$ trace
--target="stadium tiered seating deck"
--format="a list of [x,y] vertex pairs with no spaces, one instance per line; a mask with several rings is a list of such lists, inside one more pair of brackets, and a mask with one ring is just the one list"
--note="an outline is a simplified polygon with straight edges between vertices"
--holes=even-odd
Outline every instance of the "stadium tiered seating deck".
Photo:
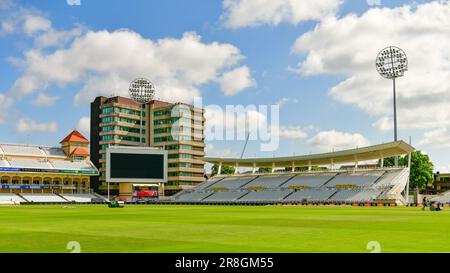
[[0,193],[0,204],[2,203],[9,202],[7,203],[12,202],[17,204],[21,202],[26,202],[26,201],[18,196],[19,195],[14,194]]
[[239,199],[238,201],[249,201],[253,202],[262,201],[260,202],[269,201],[280,201],[284,199],[287,196],[293,192],[290,190],[262,190],[260,191],[254,191],[250,192]]
[[[355,203],[370,202],[379,199],[383,192],[389,191],[398,182],[398,178],[407,179],[401,173],[408,169],[352,170],[346,171],[313,172],[292,174],[263,174],[220,176],[214,177],[195,188],[181,193],[175,197],[173,201],[184,202],[197,202],[201,203],[214,202],[243,203],[247,202],[252,203],[259,202],[276,203],[280,202],[285,203],[319,202],[328,203]],[[448,197],[450,203],[450,193]]]
[[0,167],[10,167],[10,166],[9,162],[3,159],[1,159],[0,162]]
[[24,198],[30,202],[43,203],[62,203],[67,202],[66,200],[55,194],[21,194]]
[[338,185],[354,185],[358,187],[369,186],[371,185],[381,177],[384,173],[384,171],[371,171],[367,173],[341,173],[335,176],[331,181],[327,183],[326,187],[334,187]]
[[435,197],[430,200],[430,201],[435,202],[444,203],[448,203],[446,204],[450,203],[450,192],[447,192],[445,193],[440,196]]
[[351,202],[368,202],[372,200],[376,199],[381,192],[380,191],[371,189],[367,190],[361,190],[345,189],[341,189],[333,196],[329,199],[330,201]]
[[177,200],[180,201],[200,201],[213,194],[212,192],[191,192],[189,193],[185,193],[179,196],[178,196]]
[[45,156],[52,157],[62,157],[66,158],[67,157],[63,150],[61,148],[51,147],[41,147],[42,151],[47,155]]
[[284,183],[293,177],[295,176],[293,175],[266,175],[264,176],[260,176],[244,186],[244,188],[259,187],[263,187],[269,189],[273,188],[277,188]]
[[41,159],[29,158],[23,158],[13,157],[15,158],[10,158],[9,161],[10,165],[15,167],[28,168],[48,169],[53,169],[53,166],[48,162]]
[[212,186],[213,185],[224,178],[225,177],[221,177],[215,176],[217,177],[213,177],[206,181],[200,184],[196,187],[196,189],[201,190],[201,189],[205,189]]
[[93,199],[97,199],[97,196],[89,194],[61,194],[62,197],[67,200],[71,202],[82,203],[89,203],[93,202]]
[[375,186],[378,187],[387,187],[394,184],[392,183],[395,183],[395,178],[403,171],[402,169],[398,170],[397,169],[395,170],[388,170],[376,181]]
[[35,146],[16,145],[8,144],[0,144],[1,148],[6,155],[11,154],[17,155],[32,156],[45,156],[45,154],[39,147]]
[[329,199],[329,197],[336,193],[337,189],[306,189],[304,190],[300,190],[296,191],[287,197],[284,201],[301,202],[305,200],[313,202],[323,202]]
[[332,173],[328,174],[301,174],[297,175],[290,180],[281,186],[284,188],[299,186],[312,187],[320,187],[326,183],[331,179],[336,176],[336,173]]
[[57,169],[62,169],[79,170],[83,170],[90,171],[95,169],[89,164],[85,161],[77,161],[59,160],[55,160],[50,163]]
[[203,201],[210,201],[217,202],[215,201],[229,202],[238,200],[238,199],[247,194],[247,192],[217,192],[213,194],[204,199]]
[[210,188],[208,189],[215,188],[223,188],[231,190],[235,190],[240,188],[257,177],[258,176],[230,176],[224,178],[218,182],[207,188]]

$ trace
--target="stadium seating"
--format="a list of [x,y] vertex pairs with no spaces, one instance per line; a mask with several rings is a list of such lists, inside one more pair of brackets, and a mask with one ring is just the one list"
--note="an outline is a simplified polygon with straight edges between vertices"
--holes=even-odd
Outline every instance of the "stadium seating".
[[331,179],[337,175],[334,173],[332,174],[301,174],[294,177],[290,180],[281,186],[284,188],[299,186],[312,187],[320,187],[330,180]]
[[21,198],[17,195],[16,194],[0,193],[0,203],[3,203],[8,202],[6,203],[12,202],[17,204],[21,202],[26,202],[25,200]]
[[402,170],[387,170],[381,177],[381,178],[376,181],[375,186],[378,187],[386,187],[391,185],[395,182],[395,178],[400,174]]
[[342,173],[335,176],[331,181],[327,183],[327,187],[334,187],[338,185],[354,185],[360,187],[366,186],[370,186],[382,176],[384,172],[375,172],[371,171],[373,172],[363,173],[358,172],[356,173]]
[[257,187],[264,187],[269,189],[272,188],[277,188],[284,183],[293,177],[295,175],[267,175],[263,176],[260,176],[244,186],[244,188]]
[[57,169],[63,169],[82,170],[94,170],[92,166],[85,161],[77,161],[59,160],[55,160],[50,163]]
[[204,201],[228,201],[228,202],[237,200],[246,194],[248,193],[246,192],[217,192],[213,194],[204,199]]
[[300,190],[296,191],[287,197],[284,201],[288,201],[299,202],[306,200],[307,201],[316,202],[325,201],[337,191],[336,189],[306,189],[304,190]]
[[21,194],[24,198],[30,202],[43,202],[41,203],[49,202],[47,203],[54,202],[67,202],[66,200],[55,194]]
[[45,154],[39,147],[35,146],[15,145],[5,144],[1,144],[1,148],[6,155],[11,154],[19,155],[36,156],[45,156]]
[[433,202],[446,203],[450,203],[450,192],[448,192],[444,193],[444,194],[431,199],[429,200]]
[[212,192],[192,192],[188,193],[185,193],[177,197],[177,200],[180,201],[200,201],[213,194]]
[[330,201],[351,202],[367,202],[377,198],[378,196],[381,192],[376,190],[361,190],[345,189],[341,189],[334,195],[329,199]]
[[98,199],[98,197],[94,195],[88,194],[61,194],[62,197],[67,200],[71,202],[82,203],[88,203],[93,202],[94,199]]
[[[391,192],[405,182],[407,169],[365,170],[351,170],[347,171],[321,172],[313,172],[294,174],[290,173],[282,174],[262,174],[242,175],[220,176],[214,177],[194,188],[178,194],[173,199],[177,201],[196,202],[234,202],[238,203],[253,202],[337,202],[369,202],[387,195],[387,199],[391,199]],[[450,193],[448,197],[450,203]]]
[[9,161],[10,165],[15,167],[28,168],[48,169],[53,169],[53,167],[49,162],[38,159],[32,158],[23,158],[13,157],[15,158],[10,158]]
[[251,202],[260,201],[278,201],[282,200],[287,196],[293,192],[289,190],[262,190],[260,191],[253,191],[241,197],[238,201],[253,201]]
[[66,158],[67,157],[63,150],[61,148],[49,147],[42,147],[41,150],[47,155],[45,156],[54,157],[62,157]]
[[228,176],[230,177],[226,177],[210,186],[209,189],[214,188],[225,188],[231,190],[239,189],[240,188],[257,177],[258,176]]
[[1,159],[0,162],[0,167],[10,167],[10,165],[8,161],[3,159]]
[[225,177],[215,176],[217,177],[212,177],[212,178],[200,184],[196,187],[196,189],[201,190],[201,189],[205,189],[212,186],[213,185],[224,178]]

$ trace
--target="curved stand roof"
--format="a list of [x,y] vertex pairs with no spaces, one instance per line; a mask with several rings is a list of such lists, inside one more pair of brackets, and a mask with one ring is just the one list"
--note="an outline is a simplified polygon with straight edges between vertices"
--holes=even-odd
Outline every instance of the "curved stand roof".
[[415,150],[415,148],[403,141],[397,141],[377,145],[340,151],[308,155],[265,158],[247,158],[243,159],[239,158],[229,158],[205,157],[205,162],[216,164],[244,167],[291,167],[308,166],[312,165],[316,166],[347,163],[358,161],[374,160],[389,157],[408,154]]

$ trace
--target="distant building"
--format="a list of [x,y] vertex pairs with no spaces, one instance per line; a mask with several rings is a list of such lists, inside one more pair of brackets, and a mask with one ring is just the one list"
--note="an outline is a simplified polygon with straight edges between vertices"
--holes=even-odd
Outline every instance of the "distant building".
[[33,145],[13,144],[0,144],[0,163],[1,193],[90,193],[90,176],[98,176],[98,171],[89,159],[89,154],[88,150],[89,142],[82,134],[77,131],[73,131],[60,142],[61,147],[49,147]]
[[[125,97],[116,96],[111,98],[97,97],[91,104],[91,142],[90,151],[92,160],[100,172],[100,177],[91,177],[91,185],[98,193],[105,194],[107,190],[106,175],[106,150],[110,145],[158,147],[168,151],[168,182],[163,189],[159,189],[161,195],[171,195],[181,190],[190,188],[204,181],[204,150],[205,146],[204,139],[204,109],[195,108],[194,106],[182,103],[171,103],[155,100],[148,103],[143,107],[133,100]],[[110,183],[111,194],[120,195],[118,183]],[[144,108],[142,117],[141,108]]]
[[434,183],[433,183],[435,190],[440,191],[446,191],[450,190],[450,173],[442,173],[438,172],[434,174]]

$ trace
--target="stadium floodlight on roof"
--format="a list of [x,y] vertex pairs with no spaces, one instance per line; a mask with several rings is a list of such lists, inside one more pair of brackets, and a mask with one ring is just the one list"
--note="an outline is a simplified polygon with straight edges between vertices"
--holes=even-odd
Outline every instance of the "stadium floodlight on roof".
[[152,82],[147,79],[143,78],[138,78],[131,82],[129,89],[129,94],[132,99],[137,102],[141,104],[140,123],[140,142],[142,146],[142,127],[143,109],[144,105],[152,100],[153,100],[155,93],[155,88]]
[[144,78],[139,78],[130,83],[129,92],[131,98],[136,101],[142,104],[144,104],[150,102],[154,97],[155,92],[155,88],[153,84],[148,80]]
[[[397,141],[397,120],[396,97],[396,87],[395,80],[396,78],[404,76],[404,72],[408,70],[408,62],[407,57],[404,51],[397,47],[393,46],[389,46],[380,51],[376,59],[376,68],[378,72],[382,77],[393,80],[393,95],[394,117],[394,140]],[[395,157],[395,165],[398,166],[398,157]]]

